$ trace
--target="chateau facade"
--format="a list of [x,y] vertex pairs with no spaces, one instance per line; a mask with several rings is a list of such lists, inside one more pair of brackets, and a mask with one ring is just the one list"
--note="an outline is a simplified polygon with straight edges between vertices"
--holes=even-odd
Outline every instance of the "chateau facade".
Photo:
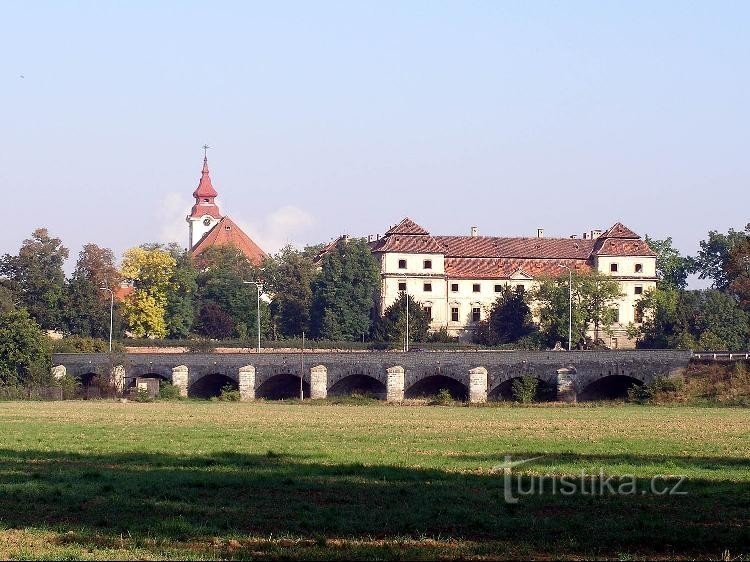
[[539,229],[537,238],[479,236],[474,226],[469,236],[434,236],[410,219],[406,218],[386,232],[384,236],[369,243],[380,265],[381,283],[380,314],[405,291],[425,307],[431,316],[431,330],[446,329],[450,335],[468,339],[475,324],[486,317],[489,309],[506,284],[523,292],[533,288],[541,277],[568,276],[567,268],[575,272],[597,271],[618,280],[623,295],[616,303],[617,313],[611,336],[599,334],[611,348],[634,347],[626,333],[628,324],[640,322],[635,306],[642,294],[656,285],[656,254],[641,237],[619,222],[606,231],[596,230],[584,234],[582,238],[545,238],[543,230]]

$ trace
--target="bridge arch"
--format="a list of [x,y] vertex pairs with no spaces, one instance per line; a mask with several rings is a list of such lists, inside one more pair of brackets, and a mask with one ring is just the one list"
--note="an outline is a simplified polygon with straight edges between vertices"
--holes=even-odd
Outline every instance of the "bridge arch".
[[207,399],[219,396],[224,388],[228,388],[232,390],[239,390],[239,386],[236,380],[221,373],[212,373],[203,376],[194,381],[188,388],[188,396],[194,398],[200,398]]
[[[267,378],[255,389],[255,397],[270,400],[299,399],[300,395],[300,377],[298,374],[284,373],[278,373]],[[304,396],[309,398],[310,394],[310,383],[302,378],[302,385]]]
[[588,383],[579,391],[577,397],[579,401],[608,400],[622,399],[627,397],[628,390],[633,386],[640,386],[645,383],[638,378],[631,375],[619,374],[609,374]]
[[404,392],[404,397],[408,399],[423,398],[436,395],[443,390],[447,390],[451,395],[454,400],[467,401],[470,393],[466,384],[450,376],[434,374],[421,378],[411,384]]
[[373,397],[383,400],[386,398],[387,390],[386,385],[381,381],[374,377],[364,374],[351,374],[343,377],[329,387],[328,392],[328,396],[350,396],[354,394],[359,394]]
[[513,399],[513,383],[525,377],[533,378],[537,380],[537,388],[534,401],[539,402],[556,400],[556,390],[555,386],[545,379],[529,374],[509,377],[504,379],[493,387],[488,393],[488,401],[505,401]]

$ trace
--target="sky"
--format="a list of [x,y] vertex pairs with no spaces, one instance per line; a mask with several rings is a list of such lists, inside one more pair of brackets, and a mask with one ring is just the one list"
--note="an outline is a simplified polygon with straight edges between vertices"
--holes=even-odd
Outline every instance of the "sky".
[[532,236],[542,227],[548,236],[568,236],[622,222],[640,234],[672,239],[684,254],[694,254],[709,230],[742,229],[750,220],[750,33],[750,2],[628,1],[489,1],[195,2],[179,1],[4,2],[0,40],[0,184],[11,200],[0,233],[0,253],[14,253],[36,227],[45,227],[71,250],[70,271],[83,244],[93,242],[117,252],[151,241],[187,243],[187,216],[200,175],[205,143],[219,205],[267,251],[327,241],[343,233],[362,236],[381,233],[407,215],[434,234],[468,234],[472,225],[483,235]]

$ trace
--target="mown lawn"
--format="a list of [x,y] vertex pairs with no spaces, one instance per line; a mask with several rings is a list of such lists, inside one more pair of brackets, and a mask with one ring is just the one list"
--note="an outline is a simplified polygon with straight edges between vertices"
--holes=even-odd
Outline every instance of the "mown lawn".
[[[0,558],[216,559],[300,559],[569,558],[733,558],[750,554],[750,413],[747,409],[631,406],[466,407],[303,405],[276,403],[181,402],[148,404],[105,402],[0,403]],[[528,485],[534,475],[596,475],[638,476],[637,493],[625,495],[551,494],[521,496],[515,505],[504,501],[504,474],[492,469],[508,455],[514,460],[543,457],[512,469]],[[666,475],[658,490],[686,476],[679,496],[651,494],[650,477]]]

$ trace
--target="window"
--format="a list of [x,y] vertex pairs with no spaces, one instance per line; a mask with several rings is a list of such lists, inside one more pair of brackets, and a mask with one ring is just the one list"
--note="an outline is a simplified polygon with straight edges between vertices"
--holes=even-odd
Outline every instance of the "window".
[[458,283],[455,283],[451,284],[451,291],[454,292],[458,292],[459,288],[459,287]]
[[423,286],[423,290],[426,292],[431,292],[432,290],[432,283],[424,283]]
[[424,260],[423,264],[423,268],[426,269],[432,269],[432,260]]
[[406,291],[406,282],[399,282],[398,286],[398,290],[401,291]]
[[473,307],[472,310],[472,322],[479,322],[481,319],[481,308],[477,307]]
[[473,284],[473,292],[477,293],[480,292],[480,284],[476,283],[478,284]]
[[496,284],[494,287],[494,291],[497,293],[502,292],[502,285]]
[[612,309],[612,316],[613,320],[616,324],[620,322],[620,311],[619,307],[616,307]]
[[525,291],[525,286],[521,284],[517,284],[519,285],[516,285],[515,289],[518,294],[523,294]]
[[641,273],[643,272],[643,268],[642,264],[638,263],[639,264],[635,264],[635,273]]
[[451,321],[456,322],[460,321],[459,320],[459,308],[457,307],[452,307],[451,310]]
[[643,292],[643,287],[641,286],[635,286],[634,290],[634,294],[637,295],[641,295]]
[[610,272],[614,273],[618,272],[618,265],[617,263],[613,263],[611,264],[610,265]]
[[429,321],[431,322],[433,318],[432,315],[432,307],[430,306],[425,306],[424,309],[425,312]]
[[399,259],[398,264],[398,268],[401,269],[406,269],[407,267],[407,261],[404,259]]
[[205,198],[202,200],[205,202],[209,202],[209,199]]
[[635,307],[634,310],[634,319],[635,323],[640,324],[643,322],[643,314],[641,310],[637,307]]

